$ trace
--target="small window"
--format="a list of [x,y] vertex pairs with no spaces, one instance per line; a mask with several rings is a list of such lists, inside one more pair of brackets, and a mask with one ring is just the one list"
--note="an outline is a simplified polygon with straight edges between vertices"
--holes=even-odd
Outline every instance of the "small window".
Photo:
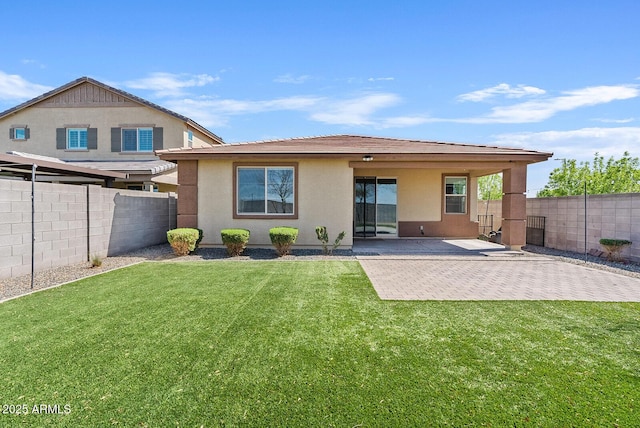
[[466,214],[467,208],[467,177],[445,177],[445,214]]
[[67,149],[72,150],[87,150],[87,128],[68,128],[67,131]]
[[266,216],[296,218],[295,195],[295,166],[271,166],[267,167],[253,166],[239,166],[236,170],[236,214],[240,216]]
[[188,132],[187,130],[187,135],[188,147],[193,147],[193,133],[190,129]]
[[122,152],[153,152],[153,128],[122,128]]
[[25,140],[29,139],[29,130],[27,127],[23,126],[20,126],[16,127],[11,127],[10,130],[10,139],[15,140]]

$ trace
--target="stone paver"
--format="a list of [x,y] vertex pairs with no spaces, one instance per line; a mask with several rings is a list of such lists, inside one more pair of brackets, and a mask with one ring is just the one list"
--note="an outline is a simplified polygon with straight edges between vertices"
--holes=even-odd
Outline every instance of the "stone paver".
[[497,252],[483,255],[476,251],[470,251],[468,255],[438,253],[442,255],[408,253],[403,255],[392,251],[388,254],[377,256],[357,256],[381,299],[398,300],[561,300],[619,302],[640,302],[640,279],[569,263],[542,256],[532,255],[516,256],[509,252],[501,254]]

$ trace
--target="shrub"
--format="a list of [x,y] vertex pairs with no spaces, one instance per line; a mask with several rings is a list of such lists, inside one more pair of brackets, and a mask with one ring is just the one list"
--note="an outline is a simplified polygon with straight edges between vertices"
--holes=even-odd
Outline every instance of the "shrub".
[[195,251],[197,244],[201,238],[201,233],[198,229],[192,228],[179,228],[167,231],[167,239],[176,255],[183,256]]
[[279,256],[283,256],[289,254],[292,246],[295,242],[297,238],[298,234],[298,229],[291,227],[276,227],[270,229],[269,233],[271,241],[275,248]]
[[621,261],[623,260],[620,254],[623,249],[627,246],[631,245],[633,243],[628,240],[619,239],[603,238],[598,241],[607,251],[607,258],[612,261]]
[[196,228],[196,229],[198,232],[198,238],[195,245],[194,251],[198,249],[199,245],[203,238],[203,231],[202,229]]
[[323,252],[326,255],[331,255],[336,248],[338,248],[341,242],[345,235],[344,231],[340,232],[334,242],[331,248],[328,246],[329,238],[326,226],[317,226],[315,230],[318,240],[320,240],[322,244]]
[[239,256],[243,252],[246,247],[249,240],[250,235],[250,231],[245,229],[221,229],[221,236],[223,244],[226,246],[228,255],[233,256]]
[[102,258],[100,255],[94,254],[91,258],[91,267],[101,267],[103,262]]

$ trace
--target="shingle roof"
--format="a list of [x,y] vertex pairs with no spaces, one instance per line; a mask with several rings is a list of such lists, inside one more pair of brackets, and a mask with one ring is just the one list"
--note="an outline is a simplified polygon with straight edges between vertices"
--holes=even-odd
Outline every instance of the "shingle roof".
[[168,109],[125,91],[110,86],[91,78],[85,76],[77,79],[34,98],[0,113],[0,119],[11,114],[24,109],[84,83],[90,83],[109,91],[116,93],[125,98],[154,109],[174,117],[190,125],[219,143],[224,143],[223,139],[188,117],[181,115]]
[[438,156],[454,157],[467,156],[518,157],[545,160],[553,154],[523,149],[481,145],[477,145],[442,142],[349,135],[331,135],[327,136],[296,138],[277,140],[230,144],[196,149],[170,149],[158,151],[157,154],[165,160],[209,158],[222,157],[226,155],[242,156],[255,155],[281,155],[328,156],[332,157],[369,154],[375,156],[391,157],[396,156],[406,157],[417,156],[421,157]]

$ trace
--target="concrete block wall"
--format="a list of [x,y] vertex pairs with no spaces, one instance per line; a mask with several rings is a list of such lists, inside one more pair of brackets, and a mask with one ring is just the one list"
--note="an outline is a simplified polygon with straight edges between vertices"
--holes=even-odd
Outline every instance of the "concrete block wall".
[[[625,250],[621,255],[634,261],[640,261],[640,194],[587,195],[586,224],[587,250],[596,249],[603,250],[598,241],[602,238],[627,239],[633,244]],[[546,216],[545,246],[558,249],[579,252],[585,252],[585,207],[584,196],[572,196],[568,197],[527,199],[527,215]]]
[[[174,194],[141,192],[118,189],[109,189],[96,186],[67,185],[36,182],[34,195],[35,209],[35,245],[34,258],[36,271],[83,262],[93,255],[111,256],[147,246],[166,242],[166,231],[176,227],[176,198]],[[31,244],[32,240],[31,205],[31,182],[0,179],[0,279],[31,273]]]

